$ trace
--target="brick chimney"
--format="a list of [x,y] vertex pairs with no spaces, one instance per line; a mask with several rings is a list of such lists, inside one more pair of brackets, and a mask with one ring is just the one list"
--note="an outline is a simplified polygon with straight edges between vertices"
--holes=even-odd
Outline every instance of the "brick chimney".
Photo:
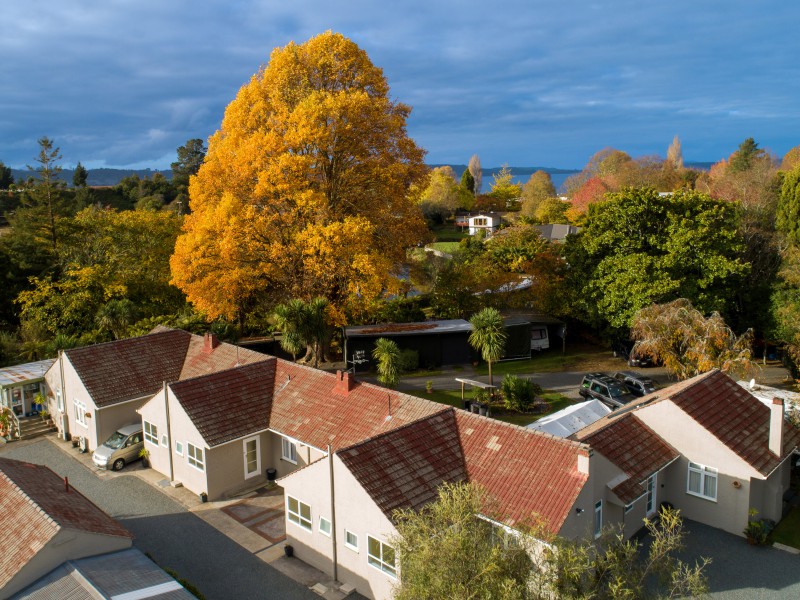
[[337,379],[334,389],[334,393],[340,394],[346,396],[349,394],[350,390],[352,390],[355,384],[355,380],[353,374],[348,371],[337,371],[336,375]]
[[216,335],[212,333],[204,333],[204,342],[202,351],[206,354],[211,354],[216,347],[219,346],[220,342]]
[[783,398],[773,398],[771,408],[769,434],[769,450],[778,457],[782,456],[783,444],[784,404]]

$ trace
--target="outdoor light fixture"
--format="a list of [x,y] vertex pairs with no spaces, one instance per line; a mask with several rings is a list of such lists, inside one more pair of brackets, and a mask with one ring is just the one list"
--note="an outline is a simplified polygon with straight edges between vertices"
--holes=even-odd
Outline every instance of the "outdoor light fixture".
[[582,514],[584,511],[584,509],[580,508],[575,508],[576,514]]

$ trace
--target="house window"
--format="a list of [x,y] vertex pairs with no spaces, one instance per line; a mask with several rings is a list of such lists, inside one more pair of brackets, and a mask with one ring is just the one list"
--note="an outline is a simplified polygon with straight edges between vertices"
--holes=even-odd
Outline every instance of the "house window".
[[243,440],[244,468],[244,475],[246,479],[256,476],[261,472],[260,449],[260,445],[259,436],[254,437]]
[[202,471],[204,471],[204,459],[203,450],[197,447],[192,444],[187,442],[187,457],[189,464]]
[[358,550],[358,536],[352,532],[345,530],[345,546],[357,552]]
[[292,442],[286,438],[282,438],[282,458],[294,464],[297,464],[297,452],[296,445]]
[[180,455],[178,456],[183,456],[183,446],[182,442],[177,441],[175,447],[176,454]]
[[396,576],[395,555],[394,549],[390,546],[368,535],[368,563],[372,566],[394,577]]
[[717,469],[691,462],[689,462],[688,469],[688,476],[687,493],[714,501],[717,501]]
[[80,424],[85,427],[87,426],[86,415],[86,406],[81,402],[76,400],[74,403],[75,417],[76,422]]
[[308,531],[312,531],[311,509],[310,506],[292,497],[287,496],[287,514],[288,520],[300,526]]
[[166,434],[163,434],[161,437],[161,445],[164,447],[168,447],[168,440]]
[[158,445],[158,435],[157,426],[144,420],[144,437],[146,441],[154,445]]
[[646,485],[647,489],[647,494],[646,513],[648,516],[654,511],[655,505],[655,499],[656,481],[657,473],[648,478]]
[[329,537],[331,536],[331,529],[332,531],[331,523],[329,520],[323,517],[320,517],[319,522],[319,532]]
[[630,512],[633,508],[634,504],[632,503],[630,504],[626,504],[624,507],[624,513],[626,514]]
[[62,392],[60,388],[56,390],[57,404],[57,408],[59,412],[63,412],[64,410],[64,406]]
[[594,537],[597,538],[601,535],[602,531],[602,500],[596,502],[594,509]]

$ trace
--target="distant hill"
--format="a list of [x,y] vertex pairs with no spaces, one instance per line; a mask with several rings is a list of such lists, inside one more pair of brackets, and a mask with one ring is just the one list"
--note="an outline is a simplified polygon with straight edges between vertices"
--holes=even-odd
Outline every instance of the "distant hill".
[[[112,186],[117,184],[124,178],[135,174],[142,178],[150,178],[156,173],[162,173],[167,179],[171,180],[172,176],[172,170],[132,169],[121,169],[101,168],[99,169],[88,169],[88,173],[87,184],[91,186]],[[24,170],[12,169],[12,175],[17,182],[26,180],[36,174],[32,171]],[[71,169],[64,169],[60,174],[59,178],[71,185],[74,171]]]

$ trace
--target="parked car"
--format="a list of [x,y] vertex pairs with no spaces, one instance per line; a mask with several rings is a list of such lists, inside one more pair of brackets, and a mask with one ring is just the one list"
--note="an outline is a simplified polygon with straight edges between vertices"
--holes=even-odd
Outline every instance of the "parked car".
[[622,383],[634,396],[641,397],[654,392],[656,388],[655,384],[651,378],[631,371],[622,371],[614,374],[613,378]]
[[586,398],[594,398],[599,400],[613,408],[618,408],[637,398],[620,382],[605,373],[596,372],[584,375],[579,393],[582,396]]
[[615,357],[619,357],[625,360],[630,367],[634,367],[645,368],[654,366],[654,362],[651,357],[644,355],[639,355],[634,352],[634,342],[620,342],[612,345],[612,350]]
[[100,446],[93,453],[93,462],[97,467],[117,471],[122,469],[125,465],[138,459],[143,446],[143,432],[141,423],[123,426],[114,433]]

